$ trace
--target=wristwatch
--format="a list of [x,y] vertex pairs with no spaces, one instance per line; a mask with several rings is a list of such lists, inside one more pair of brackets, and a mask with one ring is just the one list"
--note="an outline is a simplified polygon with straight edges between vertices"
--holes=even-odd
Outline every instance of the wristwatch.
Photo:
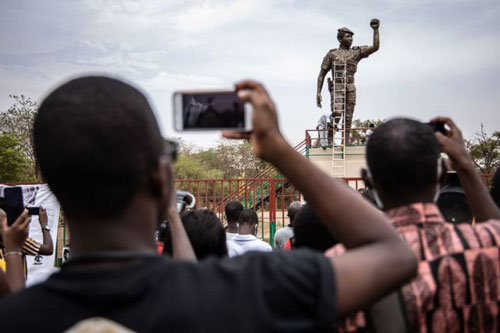
[[50,228],[47,226],[45,226],[41,228],[43,229],[41,230],[45,230],[50,232]]

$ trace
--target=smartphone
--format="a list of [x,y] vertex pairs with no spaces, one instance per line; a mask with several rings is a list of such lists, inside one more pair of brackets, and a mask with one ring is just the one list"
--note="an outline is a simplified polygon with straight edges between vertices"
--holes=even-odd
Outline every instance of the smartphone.
[[444,123],[430,122],[426,124],[435,132],[439,132],[444,135],[447,135],[447,131]]
[[26,207],[26,208],[28,211],[28,215],[32,216],[35,215],[39,215],[39,211],[40,207]]
[[251,109],[250,104],[242,102],[237,96],[236,91],[178,91],[173,94],[173,103],[174,125],[176,131],[224,130],[241,131],[251,131]]
[[22,213],[24,209],[24,205],[22,189],[21,187],[8,187],[4,189],[4,195],[3,208],[7,215],[7,222],[9,226],[13,224],[16,220]]

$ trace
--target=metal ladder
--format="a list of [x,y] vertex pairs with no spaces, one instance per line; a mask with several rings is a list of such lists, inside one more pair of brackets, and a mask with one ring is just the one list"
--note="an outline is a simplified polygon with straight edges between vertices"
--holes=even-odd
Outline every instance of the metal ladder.
[[[334,177],[345,177],[345,164],[346,142],[346,111],[347,77],[346,62],[342,63],[335,63],[333,73],[333,112],[340,111],[340,115],[334,117],[334,124],[336,124],[337,128],[334,133],[332,147],[332,173]],[[342,120],[342,125],[340,125],[340,120]]]

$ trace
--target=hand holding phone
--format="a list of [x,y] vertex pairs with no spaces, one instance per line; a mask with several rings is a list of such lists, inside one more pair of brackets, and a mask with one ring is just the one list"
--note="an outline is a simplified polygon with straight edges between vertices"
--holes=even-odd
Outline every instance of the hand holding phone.
[[27,210],[23,210],[20,216],[10,225],[9,225],[7,220],[8,216],[4,216],[6,215],[4,211],[0,210],[0,227],[2,230],[2,235],[3,245],[5,252],[14,251],[22,251],[22,247],[26,239],[28,234],[28,230],[31,218],[28,214]]
[[451,160],[454,168],[456,170],[469,164],[472,163],[468,154],[460,129],[456,125],[450,118],[444,117],[438,117],[431,120],[430,124],[440,124],[444,127],[445,123],[449,129],[444,134],[440,131],[436,131],[436,137],[439,143],[441,152],[446,153]]
[[438,132],[446,136],[448,131],[445,126],[445,123],[443,122],[436,121],[432,121],[426,124],[435,132]]
[[276,160],[284,150],[290,147],[280,132],[277,114],[274,104],[266,90],[262,85],[254,81],[247,80],[236,84],[236,89],[241,100],[252,104],[252,131],[249,133],[244,133],[232,131],[223,131],[223,137],[230,139],[245,139],[250,141],[253,152],[256,156],[271,163]]

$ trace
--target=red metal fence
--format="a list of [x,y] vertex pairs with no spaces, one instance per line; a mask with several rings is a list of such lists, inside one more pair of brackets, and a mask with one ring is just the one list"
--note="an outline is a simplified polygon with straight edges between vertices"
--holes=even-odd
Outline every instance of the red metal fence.
[[288,222],[287,209],[291,202],[300,200],[300,194],[293,185],[283,178],[247,178],[243,179],[205,179],[175,180],[176,189],[190,192],[196,197],[196,208],[205,208],[213,210],[219,217],[221,221],[225,222],[224,210],[225,204],[231,200],[235,200],[240,201],[245,208],[250,208],[256,210],[259,216],[261,238],[269,239],[271,233],[269,229],[269,223],[285,226]]
[[[286,178],[246,178],[242,179],[201,179],[175,180],[176,189],[190,192],[196,197],[196,208],[206,208],[215,212],[224,223],[225,221],[224,208],[226,203],[232,200],[240,201],[244,207],[254,209],[259,215],[261,237],[268,240],[272,237],[273,233],[270,229],[276,226],[282,227],[288,224],[287,209],[291,202],[301,200],[301,194]],[[344,181],[355,190],[365,186],[361,178],[345,178]]]

